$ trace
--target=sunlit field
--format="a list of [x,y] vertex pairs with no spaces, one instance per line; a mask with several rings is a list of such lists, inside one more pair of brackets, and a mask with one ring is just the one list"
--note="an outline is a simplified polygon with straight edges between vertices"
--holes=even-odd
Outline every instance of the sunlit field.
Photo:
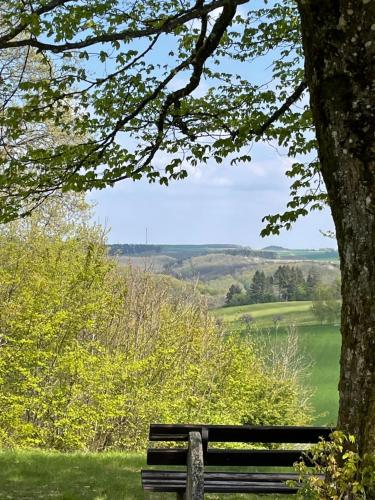
[[[307,365],[311,363],[310,374],[307,381],[314,391],[312,401],[316,416],[315,423],[323,425],[336,423],[338,404],[338,392],[337,388],[339,373],[340,334],[338,325],[320,325],[312,313],[310,300],[299,302],[289,302],[260,304],[232,307],[224,307],[214,311],[215,316],[222,318],[228,331],[241,335],[250,335],[261,336],[267,334],[275,343],[283,342],[287,334],[287,330],[290,325],[295,325],[298,333],[300,352],[305,357]],[[241,318],[245,315],[251,315],[253,320],[250,325],[245,325]]]

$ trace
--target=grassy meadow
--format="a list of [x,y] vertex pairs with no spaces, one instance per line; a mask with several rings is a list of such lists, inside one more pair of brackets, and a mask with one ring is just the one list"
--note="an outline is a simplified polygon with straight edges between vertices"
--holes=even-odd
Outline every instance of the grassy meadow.
[[[338,405],[338,393],[337,388],[339,373],[339,359],[341,338],[338,325],[321,325],[311,312],[311,302],[307,301],[247,305],[234,307],[224,307],[214,311],[215,316],[223,320],[227,329],[241,335],[247,334],[261,336],[267,334],[274,343],[283,342],[287,334],[288,325],[296,325],[298,335],[300,352],[308,364],[311,364],[310,375],[307,379],[307,383],[311,386],[314,392],[312,400],[316,416],[315,423],[320,425],[333,424],[336,420]],[[251,315],[253,322],[248,326],[244,325],[240,318],[245,315]]]
[[278,302],[228,307],[224,307],[214,310],[213,313],[216,317],[222,318],[226,323],[237,329],[242,329],[241,318],[244,314],[250,314],[254,319],[258,328],[270,328],[274,326],[274,316],[282,316],[281,324],[286,325],[292,324],[301,325],[312,325],[316,324],[316,320],[311,311],[312,301],[292,301],[290,302]]
[[[111,452],[99,453],[63,453],[34,450],[0,451],[0,500],[43,500],[47,499],[72,500],[170,500],[177,498],[174,493],[146,493],[142,490],[140,470],[145,466],[145,458],[144,454]],[[230,500],[269,498],[271,496],[234,494],[230,495],[209,494],[204,497],[208,500],[223,498]],[[283,495],[271,497],[286,500],[293,497]]]

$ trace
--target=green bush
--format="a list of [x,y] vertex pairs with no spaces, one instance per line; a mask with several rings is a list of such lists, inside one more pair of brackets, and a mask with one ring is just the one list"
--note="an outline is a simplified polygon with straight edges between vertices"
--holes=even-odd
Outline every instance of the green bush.
[[302,499],[321,500],[335,500],[348,499],[355,500],[375,498],[375,457],[367,455],[361,457],[356,447],[355,437],[338,431],[332,433],[332,441],[323,441],[312,447],[307,454],[315,465],[312,471],[303,462],[296,465],[302,484],[298,497]]
[[289,379],[268,368],[250,344],[227,339],[190,288],[174,286],[168,278],[157,278],[148,273],[130,269],[123,271],[107,256],[102,231],[87,223],[87,207],[77,202],[67,208],[58,203],[51,203],[48,212],[0,229],[0,446],[44,447],[65,450],[142,449],[146,445],[149,422],[178,422],[299,424],[307,422],[309,411],[303,390],[293,376]]

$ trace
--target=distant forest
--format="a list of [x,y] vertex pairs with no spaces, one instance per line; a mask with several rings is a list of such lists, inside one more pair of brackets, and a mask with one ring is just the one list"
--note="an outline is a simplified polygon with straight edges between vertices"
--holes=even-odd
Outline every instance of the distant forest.
[[245,284],[244,287],[236,284],[231,285],[226,296],[226,305],[231,306],[284,301],[294,301],[313,300],[322,294],[322,288],[324,288],[324,295],[334,300],[340,298],[340,289],[339,282],[335,282],[331,287],[322,287],[317,271],[313,269],[309,272],[306,278],[300,268],[294,266],[282,265],[277,269],[273,275],[266,276],[264,272],[257,270],[254,275],[251,282]]
[[110,256],[117,255],[123,255],[127,256],[142,255],[146,254],[148,255],[153,254],[157,254],[161,253],[162,247],[161,245],[137,244],[113,244],[108,246]]

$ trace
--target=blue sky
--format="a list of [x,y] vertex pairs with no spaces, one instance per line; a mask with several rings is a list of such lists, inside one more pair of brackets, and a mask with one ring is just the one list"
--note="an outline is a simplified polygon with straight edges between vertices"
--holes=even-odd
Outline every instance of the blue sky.
[[[333,224],[329,209],[311,214],[295,224],[292,230],[283,232],[278,237],[260,238],[260,232],[263,226],[262,219],[265,215],[284,211],[288,200],[290,180],[284,174],[292,161],[272,146],[257,143],[251,150],[252,162],[246,165],[231,167],[228,161],[218,166],[214,162],[194,168],[188,168],[189,174],[188,179],[173,182],[167,187],[140,181],[124,181],[111,188],[90,193],[89,199],[96,202],[94,219],[110,228],[108,238],[110,243],[145,243],[147,229],[149,244],[182,244],[227,243],[238,244],[259,248],[273,244],[293,248],[309,248],[336,247],[335,242],[321,235],[320,230],[333,230]],[[252,63],[241,66],[241,73],[256,81],[267,81],[270,76],[270,64],[273,56],[269,55]],[[171,91],[186,84],[185,75],[179,75],[170,83]],[[163,61],[171,46],[162,46],[154,52],[153,57]],[[206,85],[203,81],[196,93],[204,95]],[[159,166],[163,167],[163,156],[158,156]],[[232,66],[228,70],[234,70]]]
[[149,244],[179,244],[230,243],[250,246],[256,248],[274,244],[292,248],[310,248],[335,247],[335,242],[321,235],[320,230],[334,229],[329,209],[311,214],[297,222],[292,230],[283,232],[277,237],[260,238],[259,233],[263,226],[261,220],[264,215],[282,211],[287,203],[289,190],[289,182],[284,173],[290,165],[290,160],[268,145],[257,144],[251,152],[253,161],[246,165],[234,167],[225,164],[217,165],[213,162],[199,167],[189,169],[188,179],[173,182],[167,187],[156,184],[149,184],[145,181],[124,181],[113,188],[92,192],[88,198],[96,202],[94,219],[110,229],[108,237],[110,243],[145,243],[147,227]]

